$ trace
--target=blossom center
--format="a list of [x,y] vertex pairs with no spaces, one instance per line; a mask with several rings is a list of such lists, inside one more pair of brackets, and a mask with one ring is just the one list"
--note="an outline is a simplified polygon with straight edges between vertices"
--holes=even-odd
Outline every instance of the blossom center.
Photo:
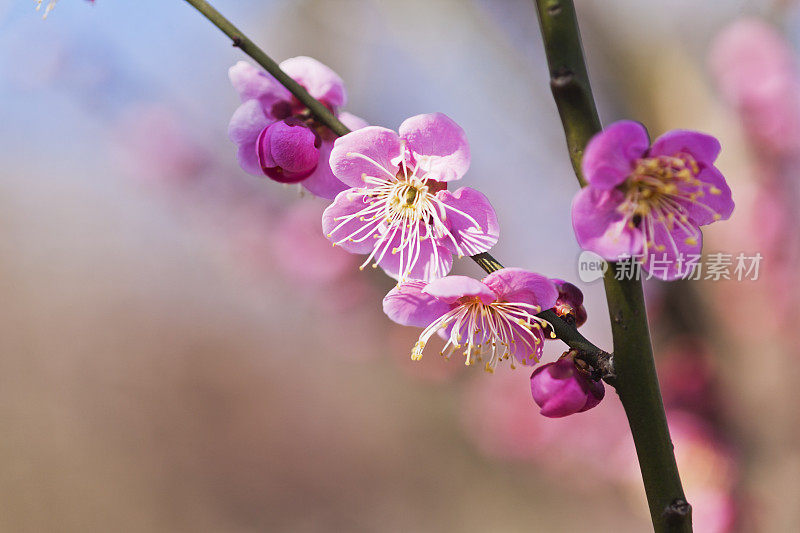
[[[522,364],[535,364],[541,355],[544,336],[543,328],[548,327],[549,323],[535,315],[541,311],[540,306],[517,302],[501,302],[497,301],[485,304],[477,297],[470,296],[459,299],[458,306],[442,316],[425,328],[413,348],[411,356],[413,360],[421,360],[426,344],[433,334],[441,330],[447,342],[440,354],[448,359],[455,351],[464,348],[465,365],[471,365],[477,362],[485,362],[484,369],[492,373],[499,361],[515,356]],[[514,369],[513,359],[511,365]]]
[[[638,228],[644,232],[645,256],[651,248],[661,252],[667,250],[664,244],[655,244],[657,232],[663,227],[672,240],[671,247],[675,251],[679,250],[673,235],[676,232],[686,245],[694,246],[698,244],[700,230],[689,219],[687,205],[693,204],[711,210],[699,200],[707,194],[716,195],[722,192],[716,187],[698,179],[701,169],[700,165],[691,154],[679,153],[672,156],[659,156],[642,158],[637,160],[633,171],[621,188],[625,194],[625,200],[618,208],[629,228]],[[714,218],[719,218],[718,214],[714,212]]]
[[474,218],[440,199],[436,193],[446,188],[446,184],[428,178],[418,163],[412,168],[403,160],[399,171],[392,172],[363,154],[352,153],[351,155],[367,160],[383,172],[378,176],[363,175],[364,187],[349,189],[348,199],[354,202],[362,201],[365,206],[355,212],[335,218],[339,224],[328,234],[328,238],[348,223],[358,222],[355,229],[345,236],[334,241],[334,245],[346,242],[363,242],[369,239],[375,239],[375,247],[360,268],[364,268],[374,259],[372,266],[376,267],[388,254],[399,255],[399,281],[406,281],[423,253],[421,248],[427,243],[431,249],[431,259],[426,267],[430,270],[421,275],[428,280],[446,275],[440,256],[439,246],[442,240],[450,241],[460,257],[465,255],[460,243],[453,234],[446,222],[449,212],[466,218],[480,231],[480,226]]

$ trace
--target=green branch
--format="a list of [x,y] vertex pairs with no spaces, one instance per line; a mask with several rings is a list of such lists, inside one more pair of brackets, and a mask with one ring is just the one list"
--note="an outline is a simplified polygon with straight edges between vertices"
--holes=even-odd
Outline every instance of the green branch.
[[[612,263],[606,273],[604,281],[612,328],[614,351],[615,386],[625,410],[635,444],[654,528],[658,532],[691,532],[691,507],[686,501],[676,464],[657,377],[643,296],[641,280],[615,280],[616,266]],[[573,167],[581,185],[585,185],[580,167],[583,151],[590,138],[601,129],[587,74],[573,0],[535,0],[550,73],[552,91],[562,122]]]

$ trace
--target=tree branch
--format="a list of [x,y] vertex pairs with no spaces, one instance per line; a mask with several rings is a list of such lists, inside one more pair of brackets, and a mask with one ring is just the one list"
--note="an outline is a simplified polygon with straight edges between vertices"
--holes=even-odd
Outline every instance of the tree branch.
[[[675,459],[658,382],[640,279],[615,280],[616,265],[611,262],[604,279],[613,337],[614,351],[615,386],[624,407],[635,443],[654,528],[656,532],[691,532],[691,508],[685,499]],[[562,122],[573,167],[581,185],[585,185],[580,166],[584,148],[591,137],[601,129],[586,69],[573,0],[535,0],[551,78],[551,88]]]

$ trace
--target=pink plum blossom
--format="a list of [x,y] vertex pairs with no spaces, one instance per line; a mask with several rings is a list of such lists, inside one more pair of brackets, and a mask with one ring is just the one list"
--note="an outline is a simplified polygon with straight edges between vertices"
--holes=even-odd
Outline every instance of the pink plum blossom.
[[441,354],[448,358],[455,350],[464,348],[465,364],[470,365],[486,357],[485,370],[492,372],[499,361],[511,357],[522,365],[534,365],[541,356],[544,337],[543,327],[549,324],[535,314],[550,308],[556,303],[557,292],[552,282],[544,276],[518,268],[505,268],[488,275],[481,281],[464,276],[448,276],[426,284],[422,281],[403,282],[390,291],[383,301],[383,310],[393,321],[405,325],[424,328],[412,351],[412,359],[421,360],[426,345],[433,334],[438,332],[447,341]]
[[[229,137],[237,146],[237,157],[242,169],[254,175],[265,175],[276,181],[284,183],[299,183],[316,196],[331,199],[348,187],[333,175],[327,161],[337,136],[313,117],[309,110],[296,99],[291,93],[269,74],[245,61],[240,61],[229,70],[229,79],[243,102],[234,113],[229,125]],[[333,112],[349,128],[354,130],[366,126],[366,122],[352,114],[337,111],[346,103],[345,85],[338,75],[326,66],[312,58],[300,56],[288,59],[280,64],[281,68]]]
[[605,389],[602,382],[593,380],[580,372],[575,363],[572,355],[567,354],[556,361],[539,366],[532,374],[530,380],[532,396],[537,405],[541,408],[541,415],[551,418],[559,418],[586,411],[598,405],[605,395]]
[[338,194],[323,216],[323,230],[330,241],[352,253],[368,255],[361,268],[373,261],[389,275],[401,281],[416,279],[428,281],[445,276],[452,266],[452,255],[474,255],[488,250],[498,241],[499,229],[496,215],[486,196],[471,188],[463,187],[451,192],[447,188],[448,182],[461,179],[470,165],[470,152],[464,131],[443,113],[417,115],[404,121],[397,132],[381,127],[367,127],[338,138],[331,153],[330,164],[335,176],[351,188]]
[[582,163],[583,173],[588,185],[577,193],[572,205],[572,220],[577,239],[582,248],[595,252],[607,260],[615,261],[634,256],[643,256],[643,267],[657,277],[667,280],[678,279],[688,274],[685,261],[691,256],[700,254],[703,242],[700,226],[729,218],[734,207],[730,189],[721,173],[713,164],[721,150],[718,140],[710,135],[688,130],[672,130],[659,137],[651,146],[646,129],[639,123],[625,120],[614,123],[593,138],[586,147]]

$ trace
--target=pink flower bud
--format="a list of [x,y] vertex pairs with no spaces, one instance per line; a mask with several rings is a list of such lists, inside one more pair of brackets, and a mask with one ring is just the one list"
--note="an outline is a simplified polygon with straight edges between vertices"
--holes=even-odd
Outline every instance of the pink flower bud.
[[570,283],[560,279],[550,279],[555,284],[558,291],[558,298],[554,308],[556,313],[562,318],[566,319],[569,317],[574,323],[575,327],[579,327],[585,323],[587,319],[586,309],[582,306],[584,297],[580,289],[576,286]]
[[584,376],[576,367],[572,357],[567,355],[552,363],[541,365],[531,374],[531,390],[534,401],[541,407],[541,415],[552,418],[558,418],[585,411],[594,407],[603,399],[605,391],[603,383]]
[[319,159],[319,148],[321,141],[314,132],[304,123],[298,119],[288,118],[269,125],[263,129],[258,138],[256,147],[259,163],[264,174],[276,181],[283,183],[294,183],[299,182],[311,175],[317,167]]

